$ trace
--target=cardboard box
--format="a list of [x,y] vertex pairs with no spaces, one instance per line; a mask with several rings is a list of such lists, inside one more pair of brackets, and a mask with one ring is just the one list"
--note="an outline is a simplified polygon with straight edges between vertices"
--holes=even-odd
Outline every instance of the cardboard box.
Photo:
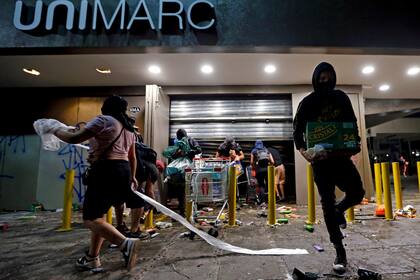
[[349,122],[308,122],[306,129],[306,138],[307,148],[311,148],[317,145],[323,146],[325,150],[329,151],[352,150],[357,149],[359,144],[358,133],[357,127],[355,123]]

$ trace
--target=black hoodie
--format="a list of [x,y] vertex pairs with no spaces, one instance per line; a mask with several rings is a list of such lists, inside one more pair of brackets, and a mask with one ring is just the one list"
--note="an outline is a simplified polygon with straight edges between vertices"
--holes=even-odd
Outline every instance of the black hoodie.
[[[302,148],[307,149],[304,136],[306,128],[307,122],[353,122],[357,124],[357,120],[355,115],[349,98],[343,91],[335,89],[336,81],[336,74],[332,65],[323,61],[314,70],[312,81],[314,91],[300,102],[296,115],[293,122],[294,130],[294,139],[297,150],[298,149]],[[331,72],[333,75],[329,85],[324,86],[318,82],[322,72]]]

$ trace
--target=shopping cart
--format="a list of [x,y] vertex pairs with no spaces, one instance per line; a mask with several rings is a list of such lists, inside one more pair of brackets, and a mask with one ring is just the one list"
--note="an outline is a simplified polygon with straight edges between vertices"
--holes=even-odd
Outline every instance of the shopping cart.
[[[227,205],[228,201],[228,189],[229,185],[228,178],[229,161],[224,159],[194,159],[193,165],[189,168],[185,169],[185,185],[186,201],[192,203],[192,217],[187,217],[192,223],[206,221],[210,221],[209,224],[213,226],[212,235],[217,235],[217,228],[222,225],[221,216]],[[223,205],[216,216],[206,216],[202,211],[198,211],[198,205],[206,203],[223,203]]]

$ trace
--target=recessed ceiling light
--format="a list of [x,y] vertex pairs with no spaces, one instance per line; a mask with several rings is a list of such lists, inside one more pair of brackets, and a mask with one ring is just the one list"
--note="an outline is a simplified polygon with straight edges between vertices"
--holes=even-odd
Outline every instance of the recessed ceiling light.
[[38,70],[34,69],[23,68],[22,71],[26,73],[31,75],[38,76],[41,74]]
[[274,65],[270,64],[271,65],[266,65],[264,69],[264,70],[267,74],[271,74],[275,72],[276,72],[277,69]]
[[420,68],[418,67],[412,67],[408,69],[407,74],[411,76],[414,76],[420,73]]
[[362,69],[362,73],[367,75],[372,74],[375,70],[376,69],[372,66],[366,66]]
[[201,67],[201,72],[205,74],[210,74],[214,72],[214,68],[210,65],[205,65]]
[[111,69],[107,68],[96,68],[96,71],[101,74],[110,74],[112,73]]
[[390,87],[388,84],[384,84],[380,86],[379,89],[381,91],[387,91],[391,88]]
[[151,65],[150,67],[149,65],[148,71],[153,74],[160,74],[161,72],[161,68],[159,66],[155,65]]

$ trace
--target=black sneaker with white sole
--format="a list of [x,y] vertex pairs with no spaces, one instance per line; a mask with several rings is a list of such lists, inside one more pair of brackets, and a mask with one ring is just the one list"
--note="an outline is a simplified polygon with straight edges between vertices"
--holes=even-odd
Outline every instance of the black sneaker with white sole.
[[104,271],[104,269],[102,268],[99,256],[93,257],[89,256],[86,252],[86,255],[80,258],[76,261],[76,266],[80,269],[93,272],[94,273],[98,273]]
[[336,257],[333,266],[333,270],[337,273],[342,274],[346,272],[347,263],[346,252],[343,246],[337,246],[336,248],[335,246],[336,252]]
[[139,246],[140,240],[136,238],[127,238],[125,242],[124,240],[125,245],[121,251],[125,262],[125,265],[128,271],[129,271],[133,268],[136,263]]

